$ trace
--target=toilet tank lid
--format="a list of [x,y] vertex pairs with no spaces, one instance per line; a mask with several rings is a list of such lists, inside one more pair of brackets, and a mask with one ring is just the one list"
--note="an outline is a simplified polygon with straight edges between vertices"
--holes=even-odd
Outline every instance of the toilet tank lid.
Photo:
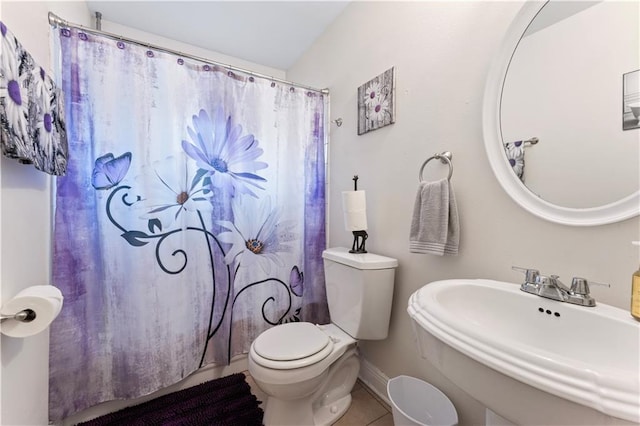
[[349,253],[349,249],[340,247],[336,248],[329,248],[323,251],[323,258],[332,261],[359,269],[388,269],[395,268],[399,265],[397,259],[392,258],[371,253]]

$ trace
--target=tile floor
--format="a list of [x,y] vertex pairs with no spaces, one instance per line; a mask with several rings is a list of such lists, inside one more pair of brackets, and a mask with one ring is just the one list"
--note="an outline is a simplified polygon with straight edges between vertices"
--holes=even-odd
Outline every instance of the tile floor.
[[[363,384],[358,380],[352,392],[352,403],[349,409],[333,426],[393,426],[393,421],[390,407],[385,402],[381,400]],[[259,389],[249,374],[245,372],[253,394],[261,401],[266,401],[266,397],[263,392]]]

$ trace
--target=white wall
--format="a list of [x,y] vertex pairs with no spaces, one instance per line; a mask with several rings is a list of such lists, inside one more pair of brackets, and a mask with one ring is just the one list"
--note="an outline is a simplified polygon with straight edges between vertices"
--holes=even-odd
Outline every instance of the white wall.
[[[330,243],[335,246],[351,246],[351,237],[344,229],[339,192],[351,188],[353,174],[359,174],[359,188],[367,191],[369,230],[367,245],[369,251],[399,258],[389,338],[383,341],[361,343],[363,357],[389,377],[406,374],[423,378],[442,389],[455,402],[462,425],[484,424],[483,408],[436,371],[426,360],[419,359],[406,309],[410,294],[431,281],[458,277],[489,278],[520,283],[521,275],[511,270],[512,265],[535,267],[548,274],[557,273],[566,282],[576,275],[611,284],[611,288],[593,287],[592,292],[598,301],[628,309],[631,273],[637,268],[637,251],[629,243],[640,236],[639,220],[635,218],[617,224],[587,228],[575,228],[548,223],[522,210],[503,191],[492,173],[484,150],[482,131],[482,99],[487,72],[503,36],[522,3],[516,2],[353,2],[328,30],[287,73],[288,79],[319,87],[329,87],[331,94],[331,120],[340,117],[345,121],[342,127],[331,126],[330,171]],[[461,224],[460,254],[456,257],[409,254],[408,233],[420,166],[431,154],[446,150],[453,152],[454,173],[452,179],[456,194]],[[357,137],[357,87],[392,66],[396,67],[396,124]],[[432,160],[425,170],[425,176],[432,179],[446,176],[447,167]]]
[[[2,209],[0,228],[0,303],[12,297],[25,287],[50,283],[51,231],[52,216],[51,197],[54,179],[30,166],[21,165],[0,155],[0,202]],[[25,339],[18,339],[2,336],[0,342],[0,425],[44,425],[48,423],[48,365],[49,337],[48,331]],[[93,18],[84,1],[2,1],[1,19],[40,65],[47,70],[52,71],[52,61],[50,53],[50,29],[47,15],[50,10],[65,20],[93,28]],[[259,65],[128,28],[104,20],[103,30],[124,36],[275,77],[284,79],[285,71]],[[209,369],[191,385],[225,374]],[[122,408],[115,403],[92,411],[93,416]],[[91,417],[76,416],[77,422]],[[188,385],[182,382],[176,389]]]
[[[51,227],[52,208],[50,203],[52,178],[29,165],[22,165],[1,155],[0,164],[1,184],[0,188],[2,205],[0,255],[2,268],[0,272],[0,302],[7,300],[26,287],[50,283]],[[48,357],[49,331],[24,339],[13,338],[2,335],[0,339],[0,378],[1,382],[0,423],[4,425],[42,425],[48,423]],[[42,67],[50,72],[49,28],[47,14],[50,9],[82,23],[89,17],[84,3],[22,2],[2,1],[2,20]]]
[[[143,41],[155,46],[162,47],[189,54],[199,58],[203,58],[223,64],[229,65],[279,79],[284,79],[286,74],[284,70],[270,67],[254,63],[248,61],[205,49],[180,42],[158,35],[145,32],[113,22],[109,21],[103,15],[102,26],[102,30],[114,34],[125,36],[134,40]],[[69,21],[73,22],[70,18],[62,17]]]

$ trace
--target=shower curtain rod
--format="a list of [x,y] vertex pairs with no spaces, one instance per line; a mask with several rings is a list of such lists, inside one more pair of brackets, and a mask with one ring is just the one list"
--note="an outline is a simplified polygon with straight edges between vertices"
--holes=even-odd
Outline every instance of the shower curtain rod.
[[80,29],[85,32],[105,36],[113,39],[147,47],[151,49],[168,53],[225,68],[229,70],[268,80],[309,90],[325,94],[329,94],[329,89],[319,89],[270,76],[219,62],[178,51],[129,38],[101,30],[92,29],[81,25],[72,23],[63,19],[49,11],[48,16],[49,24],[55,28],[60,26],[65,27],[70,27]]

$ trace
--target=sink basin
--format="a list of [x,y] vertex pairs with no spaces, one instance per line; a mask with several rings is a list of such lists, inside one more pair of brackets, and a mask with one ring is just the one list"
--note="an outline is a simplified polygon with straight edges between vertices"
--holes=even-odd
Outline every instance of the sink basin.
[[640,423],[640,325],[627,311],[600,303],[593,307],[584,307],[547,299],[520,291],[519,284],[487,280],[456,279],[429,283],[418,290],[409,299],[408,312],[413,320],[420,353],[460,387],[493,411],[516,423],[527,424],[611,424]]

